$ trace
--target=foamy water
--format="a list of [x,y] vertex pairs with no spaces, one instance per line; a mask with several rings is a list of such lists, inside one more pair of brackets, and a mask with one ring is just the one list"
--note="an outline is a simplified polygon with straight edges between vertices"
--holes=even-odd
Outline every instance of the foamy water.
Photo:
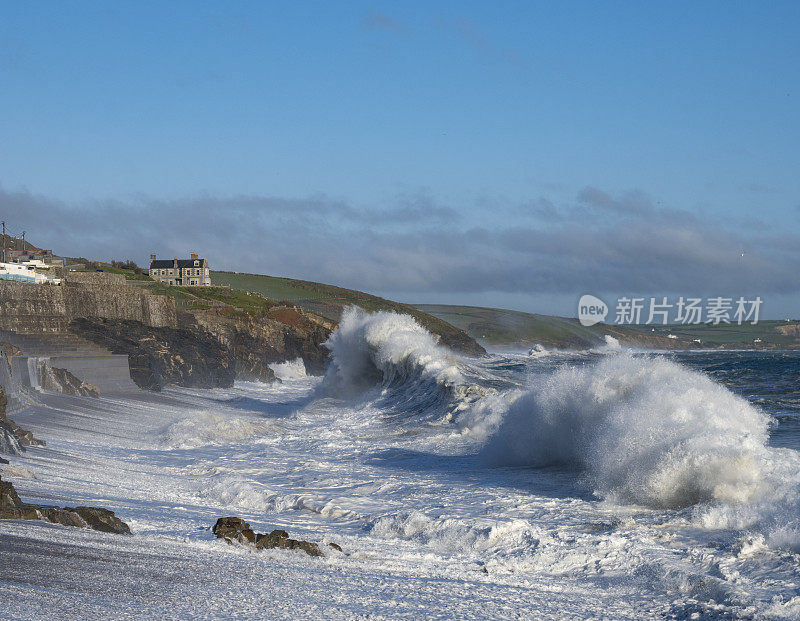
[[[770,369],[782,377],[800,366],[771,358],[738,359],[731,354],[667,357],[626,353],[615,347],[584,355],[497,356],[475,361],[451,354],[408,316],[349,312],[329,341],[333,360],[325,379],[306,377],[294,362],[278,369],[282,384],[242,383],[227,391],[168,390],[168,405],[144,401],[71,399],[55,408],[46,404],[21,416],[63,459],[33,450],[13,464],[32,474],[18,483],[22,492],[67,494],[88,504],[110,504],[132,523],[136,538],[214,566],[227,567],[229,551],[213,543],[207,529],[219,515],[242,515],[259,529],[283,528],[302,538],[341,543],[347,554],[312,561],[278,554],[269,557],[270,568],[250,578],[255,590],[279,570],[290,578],[295,599],[326,603],[337,616],[368,615],[473,618],[605,617],[610,618],[691,617],[797,618],[800,613],[797,515],[800,463],[791,430],[798,413],[789,388],[769,394]],[[254,569],[267,561],[247,554],[235,562]],[[204,596],[212,610],[226,595],[211,588]],[[351,583],[362,585],[342,603],[333,596]],[[301,579],[306,566],[324,568],[312,582]],[[141,614],[144,604],[131,599],[126,605]]]

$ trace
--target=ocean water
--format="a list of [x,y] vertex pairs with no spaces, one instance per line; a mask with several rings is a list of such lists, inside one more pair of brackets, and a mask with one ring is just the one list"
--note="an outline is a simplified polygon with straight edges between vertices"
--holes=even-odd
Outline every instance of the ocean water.
[[[87,576],[80,587],[50,577],[34,587],[0,567],[0,618],[35,618],[44,610],[90,614],[110,607],[133,618],[164,615],[204,618],[296,616],[301,613],[335,617],[498,618],[800,618],[800,352],[632,353],[612,342],[590,353],[495,354],[480,360],[454,356],[408,316],[351,311],[329,342],[333,360],[324,378],[306,377],[300,361],[279,366],[280,384],[239,383],[230,390],[201,391],[170,389],[161,397],[95,400],[44,395],[16,418],[48,441],[47,449],[32,449],[3,472],[27,499],[62,497],[113,507],[135,530],[130,539],[85,532],[77,546],[96,559],[72,564],[72,571]],[[293,536],[343,545],[344,550],[315,560],[284,552],[254,553],[215,541],[207,529],[220,515],[241,515],[257,529],[286,528]],[[0,554],[11,549],[24,556],[26,541],[49,546],[64,536],[62,527],[0,522]],[[108,565],[120,564],[119,581],[136,583],[115,599],[87,585]],[[177,568],[185,597],[162,595],[169,566]],[[126,560],[146,552],[155,556],[156,575]]]

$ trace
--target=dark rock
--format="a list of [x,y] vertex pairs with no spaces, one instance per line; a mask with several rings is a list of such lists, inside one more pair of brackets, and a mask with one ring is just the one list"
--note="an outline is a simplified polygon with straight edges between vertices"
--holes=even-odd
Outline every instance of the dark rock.
[[256,539],[256,535],[251,529],[249,524],[236,517],[228,517],[224,518],[219,518],[212,530],[217,537],[225,539],[230,542],[236,541],[240,543],[255,543]]
[[271,549],[275,548],[282,549],[296,549],[301,550],[312,556],[323,556],[317,544],[312,542],[291,539],[287,537],[275,536],[271,534],[265,535],[257,535],[256,548],[260,550],[263,549]]
[[114,512],[104,508],[100,508],[81,506],[72,509],[65,508],[66,511],[73,512],[82,518],[90,528],[104,532],[120,534],[131,534],[130,528],[125,523],[115,516]]
[[22,502],[13,486],[13,484],[9,482],[4,482],[0,477],[0,517],[4,511],[19,509],[23,506]]
[[71,510],[54,507],[41,506],[37,507],[43,518],[50,522],[67,526],[80,527],[84,527],[88,525],[86,521],[82,519],[80,515]]
[[19,442],[23,447],[34,446],[45,446],[46,442],[38,439],[33,436],[32,432],[23,429],[17,425],[12,419],[7,419],[14,431],[15,435]]
[[219,518],[212,529],[212,532],[219,537],[227,536],[228,532],[239,532],[242,530],[251,528],[248,523],[237,517],[226,517],[222,518]]
[[323,556],[318,544],[311,542],[291,539],[286,531],[277,529],[268,534],[255,534],[248,523],[237,517],[225,517],[218,519],[212,530],[216,536],[230,543],[236,542],[250,545],[254,543],[257,550],[270,549],[276,548],[280,549],[301,550],[312,556]]
[[9,357],[19,355],[22,353],[19,348],[9,343],[5,342],[0,342],[0,350],[3,350],[6,356]]
[[327,544],[329,545],[328,546],[340,552],[344,551],[343,550],[341,546],[335,543],[331,542]]
[[70,330],[79,335],[118,354],[128,354],[132,380],[141,388],[158,392],[168,384],[186,387],[203,388],[231,387],[235,378],[235,359],[232,351],[211,333],[200,328],[180,329],[165,327],[151,327],[137,321],[115,319],[79,318],[70,322]]
[[0,479],[0,519],[44,520],[61,525],[76,527],[87,527],[104,532],[120,534],[130,534],[130,527],[115,516],[112,511],[102,508],[89,507],[63,508],[53,506],[29,504],[22,502],[13,486],[10,482],[5,482]]
[[19,455],[25,450],[15,435],[13,427],[8,419],[0,419],[0,453],[15,455]]
[[[13,420],[0,418],[0,452],[7,452],[13,454],[19,454],[20,451],[24,451],[26,446],[44,446],[45,442],[37,439],[33,436],[32,432],[25,430],[18,426]],[[16,451],[14,446],[5,446],[5,448],[10,450],[3,451],[4,445],[9,444],[9,438],[16,442],[20,450]],[[6,437],[5,443],[2,437]]]
[[45,363],[40,363],[38,369],[41,385],[43,389],[70,395],[98,398],[100,395],[99,389],[91,383],[83,381],[72,374],[69,370],[50,366]]

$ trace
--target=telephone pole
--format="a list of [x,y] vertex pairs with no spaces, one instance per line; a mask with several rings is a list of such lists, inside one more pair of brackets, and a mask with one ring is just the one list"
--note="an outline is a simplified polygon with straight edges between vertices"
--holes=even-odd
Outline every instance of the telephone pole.
[[2,221],[2,262],[6,262],[6,244],[5,225],[5,221]]

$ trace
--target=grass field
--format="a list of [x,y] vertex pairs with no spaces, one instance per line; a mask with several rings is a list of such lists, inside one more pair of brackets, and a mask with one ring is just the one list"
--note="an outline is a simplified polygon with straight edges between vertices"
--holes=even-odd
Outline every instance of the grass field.
[[437,316],[462,329],[480,342],[491,347],[528,347],[538,343],[545,346],[563,348],[583,348],[601,342],[606,333],[628,343],[651,347],[732,348],[787,348],[800,346],[800,322],[762,321],[755,325],[745,324],[694,325],[678,326],[621,326],[601,324],[590,327],[581,326],[577,319],[540,315],[501,309],[443,305],[419,305],[420,309]]
[[[793,335],[800,327],[800,322],[780,320],[765,320],[753,325],[746,323],[739,325],[735,323],[729,324],[721,323],[717,325],[702,324],[696,325],[675,325],[647,327],[643,330],[654,330],[656,334],[672,334],[680,338],[690,340],[699,339],[702,344],[713,346],[735,346],[756,345],[783,347],[798,346],[798,337]],[[755,341],[760,338],[760,343]]]

